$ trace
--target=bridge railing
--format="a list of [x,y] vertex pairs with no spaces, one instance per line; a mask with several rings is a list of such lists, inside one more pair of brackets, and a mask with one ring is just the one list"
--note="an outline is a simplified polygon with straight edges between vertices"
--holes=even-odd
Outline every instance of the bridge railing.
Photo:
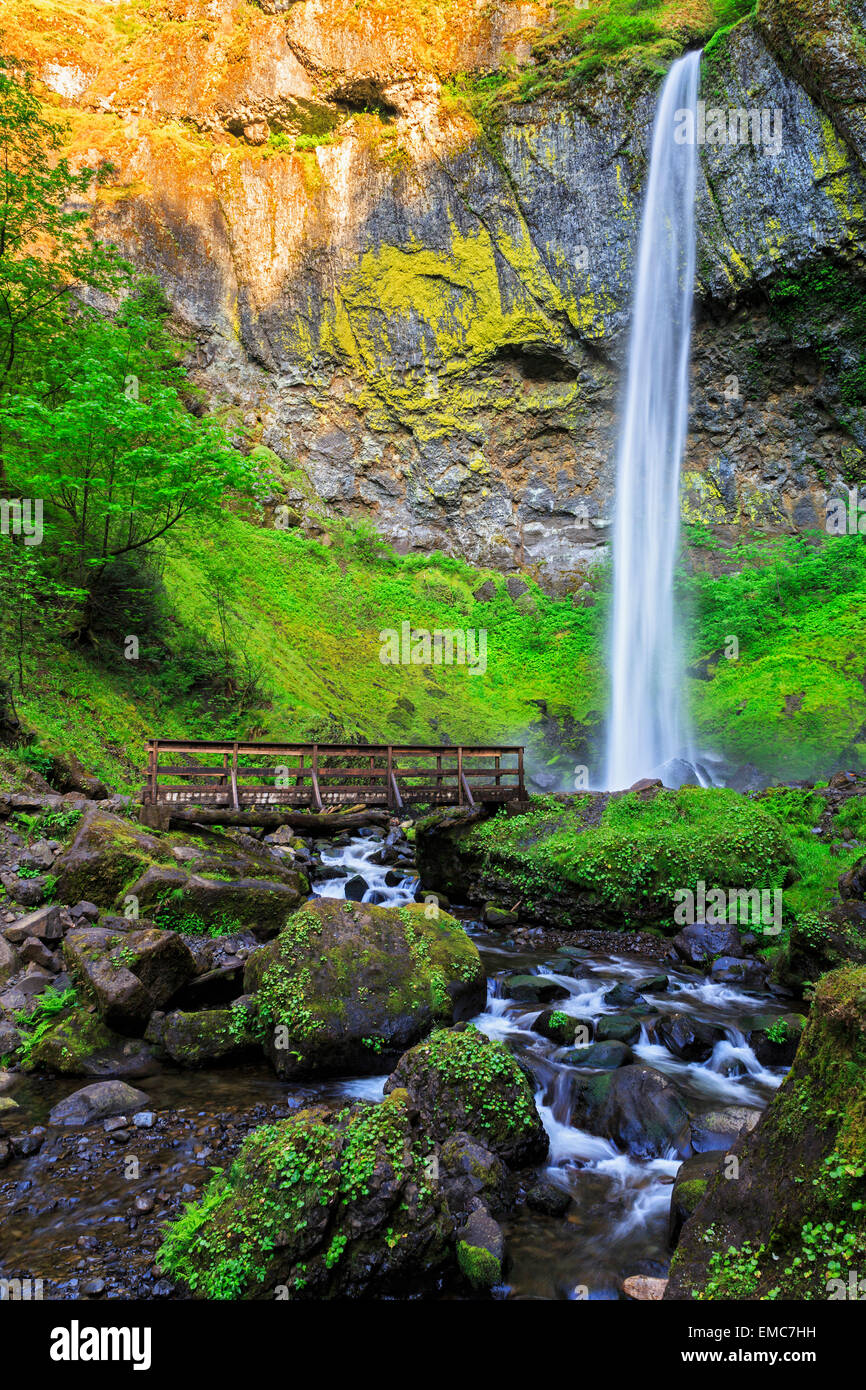
[[196,805],[237,809],[274,806],[308,806],[317,811],[329,806],[361,804],[398,810],[406,804],[457,804],[525,800],[524,749],[520,746],[462,745],[382,745],[316,744],[154,739],[147,743],[146,783],[141,796],[145,805]]

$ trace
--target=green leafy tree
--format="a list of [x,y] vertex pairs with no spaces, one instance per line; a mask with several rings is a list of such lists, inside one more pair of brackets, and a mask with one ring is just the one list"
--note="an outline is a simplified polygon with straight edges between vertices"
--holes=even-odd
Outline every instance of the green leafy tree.
[[44,499],[49,544],[63,559],[66,577],[81,589],[94,590],[111,563],[134,552],[142,552],[167,535],[182,519],[217,507],[228,488],[246,489],[252,478],[252,465],[228,444],[220,425],[192,414],[185,405],[186,381],[180,363],[181,347],[171,339],[149,281],[128,298],[114,318],[81,316],[43,362],[43,378],[0,404],[0,416],[7,439],[7,473],[16,486]]
[[37,499],[44,511],[38,558],[16,535],[0,536],[0,637],[14,653],[19,685],[23,684],[26,647],[49,631],[56,637],[88,634],[96,607],[104,628],[106,607],[137,563],[144,573],[152,553],[179,523],[217,509],[228,490],[247,491],[254,469],[228,442],[220,426],[189,409],[192,390],[182,365],[186,347],[168,328],[169,307],[156,280],[136,278],[114,249],[101,242],[93,231],[87,198],[112,173],[109,166],[74,170],[62,150],[67,128],[44,111],[26,66],[0,57],[0,489],[7,499]]
[[111,175],[110,164],[73,170],[61,151],[67,127],[44,113],[28,68],[9,57],[0,57],[0,397],[14,385],[16,374],[26,374],[35,357],[37,346],[64,334],[70,290],[79,285],[112,293],[122,281],[126,268],[113,248],[99,241],[93,231],[86,199],[95,185],[105,182]]

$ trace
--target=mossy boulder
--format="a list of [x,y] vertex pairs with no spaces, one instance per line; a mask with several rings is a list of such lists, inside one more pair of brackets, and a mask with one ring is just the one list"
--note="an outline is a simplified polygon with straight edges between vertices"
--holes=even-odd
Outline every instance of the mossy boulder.
[[47,1071],[63,1075],[111,1079],[132,1078],[152,1074],[158,1067],[151,1049],[142,1039],[124,1037],[110,1029],[97,1013],[77,1006],[41,1033],[28,1050],[27,1065],[28,1070]]
[[153,863],[168,858],[168,848],[159,838],[124,818],[99,807],[92,807],[85,812],[70,846],[55,862],[54,871],[57,878],[57,894],[61,900],[70,903],[87,900],[101,907],[112,907],[121,897],[126,886],[137,878]]
[[267,939],[280,930],[301,903],[309,888],[306,878],[294,870],[286,869],[273,862],[269,864],[246,860],[239,867],[236,854],[227,854],[225,861],[213,863],[212,872],[204,873],[197,864],[193,871],[185,867],[154,865],[129,885],[128,892],[137,899],[141,911],[163,926],[185,933],[216,930],[225,935],[251,928],[260,939]]
[[814,982],[823,974],[849,964],[866,964],[866,902],[847,901],[822,912],[802,912],[792,926],[787,945],[775,961],[773,969],[774,978],[782,985],[799,993],[807,982]]
[[504,1242],[502,1230],[489,1212],[481,1207],[472,1212],[461,1231],[457,1246],[458,1267],[475,1290],[489,1290],[502,1281]]
[[151,832],[101,807],[91,807],[84,815],[70,846],[56,862],[57,892],[64,902],[87,900],[103,908],[124,908],[126,900],[133,900],[137,914],[150,917],[163,927],[183,931],[203,932],[217,926],[226,934],[251,925],[265,938],[278,930],[310,889],[305,877],[247,838],[241,845],[230,835],[205,834],[196,836]]
[[484,1006],[485,977],[478,951],[457,920],[441,912],[431,913],[420,903],[391,908],[319,898],[295,912],[277,938],[252,954],[245,969],[245,991],[256,994],[259,1017],[263,1020],[266,1052],[280,1076],[382,1071],[393,1062],[398,1054],[427,1034],[435,1024],[469,1018]]
[[665,1297],[677,1299],[822,1299],[844,1297],[848,1272],[864,1269],[866,1249],[866,967],[850,966],[826,975],[818,982],[813,1005],[792,1068],[752,1132],[741,1134],[730,1149],[739,1166],[736,1181],[722,1173],[711,1180],[701,1203],[683,1230]]
[[536,1016],[531,1025],[533,1031],[545,1038],[560,1045],[567,1045],[573,1042],[578,1021],[576,1018],[560,1010],[552,1010],[548,1009]]
[[723,1165],[725,1154],[718,1149],[709,1152],[696,1154],[683,1162],[677,1172],[671,1192],[668,1239],[672,1248],[676,1248],[684,1224],[695,1212],[707,1189],[710,1180]]
[[584,1047],[572,1049],[564,1054],[562,1061],[568,1065],[586,1069],[611,1070],[627,1065],[635,1059],[630,1047],[623,1042],[611,1040],[606,1042],[595,1043]]
[[748,1041],[760,1063],[769,1067],[789,1067],[793,1062],[807,1019],[801,1014],[790,1013],[783,1015],[757,1015],[741,1022]]
[[250,1007],[238,1006],[231,1008],[207,1009],[194,1012],[175,1011],[167,1015],[160,1031],[160,1044],[163,1051],[178,1065],[191,1067],[244,1060],[260,1049],[260,1035],[258,1021]]
[[165,1005],[184,983],[196,974],[195,959],[186,944],[176,933],[156,928],[119,932],[106,928],[91,927],[69,931],[64,941],[63,954],[70,973],[95,1000],[99,1013],[109,1028],[129,1036],[142,1035],[150,1014]]
[[641,1025],[639,1019],[629,1012],[599,1016],[596,1027],[596,1038],[598,1042],[615,1041],[630,1044],[638,1042],[641,1031]]
[[455,897],[475,903],[521,904],[520,918],[558,927],[620,927],[646,923],[674,931],[675,892],[704,883],[724,889],[781,889],[794,867],[794,849],[785,827],[756,801],[729,789],[684,787],[677,790],[657,789],[648,795],[595,793],[532,797],[528,811],[517,816],[502,812],[491,818],[437,814],[417,825],[416,844],[422,881],[436,882]]
[[394,1293],[401,1297],[430,1288],[443,1266],[456,1267],[454,1222],[427,1160],[433,1149],[411,1124],[406,1093],[397,1090],[380,1105],[360,1105],[335,1113],[320,1107],[304,1110],[287,1120],[260,1128],[248,1137],[228,1172],[214,1177],[200,1201],[170,1227],[156,1258],[164,1272],[196,1297],[208,1299],[266,1299],[325,1298]]
[[532,1089],[526,1075],[507,1048],[470,1025],[464,1028],[436,1030],[430,1039],[405,1054],[386,1083],[385,1092],[404,1089],[424,1131],[439,1140],[457,1130],[476,1138],[511,1168],[542,1161],[548,1152],[548,1139],[535,1104]]
[[502,994],[506,998],[525,1003],[538,1004],[568,998],[569,991],[557,982],[544,976],[520,973],[509,976],[502,982]]

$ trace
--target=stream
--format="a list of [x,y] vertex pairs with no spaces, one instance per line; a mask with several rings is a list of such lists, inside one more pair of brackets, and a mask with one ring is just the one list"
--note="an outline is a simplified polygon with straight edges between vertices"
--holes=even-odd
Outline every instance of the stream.
[[[163,1224],[193,1200],[215,1166],[225,1166],[249,1130],[314,1101],[380,1100],[386,1075],[287,1085],[262,1066],[249,1065],[196,1072],[167,1069],[133,1082],[147,1092],[152,1113],[147,1127],[58,1129],[46,1125],[50,1108],[87,1082],[79,1078],[22,1077],[13,1094],[20,1107],[18,1126],[32,1134],[32,1152],[0,1172],[0,1278],[43,1278],[46,1298],[170,1296],[173,1291],[153,1264]],[[621,1298],[622,1279],[629,1274],[665,1275],[670,1257],[667,1235],[671,1185],[680,1163],[675,1155],[643,1161],[568,1123],[570,1089],[577,1070],[562,1060],[565,1049],[533,1032],[530,1026],[542,1007],[505,998],[502,985],[509,973],[542,974],[568,992],[554,1007],[583,1021],[620,1011],[602,997],[612,986],[660,973],[658,957],[586,951],[573,963],[545,948],[518,948],[505,931],[486,929],[467,908],[452,907],[481,953],[488,976],[487,1008],[473,1022],[485,1033],[506,1043],[532,1072],[538,1106],[550,1139],[550,1154],[538,1175],[572,1197],[564,1216],[545,1215],[521,1201],[502,1222],[509,1254],[507,1281],[496,1296],[522,1299]],[[787,1006],[772,997],[746,994],[665,962],[669,990],[653,997],[653,1014],[681,1012],[725,1030],[707,1062],[685,1063],[651,1038],[645,1023],[632,1052],[674,1081],[691,1116],[727,1105],[764,1107],[785,1072],[760,1066],[740,1027],[747,1015],[784,1013]],[[341,898],[353,875],[367,883],[364,900],[392,907],[413,900],[418,878],[411,867],[375,863],[383,844],[376,832],[360,831],[344,846],[320,843],[314,895]]]

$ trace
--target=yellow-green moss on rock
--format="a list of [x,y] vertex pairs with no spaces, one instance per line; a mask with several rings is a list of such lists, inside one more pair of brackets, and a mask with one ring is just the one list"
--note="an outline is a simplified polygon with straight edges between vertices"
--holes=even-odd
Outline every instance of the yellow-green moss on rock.
[[295,913],[276,939],[250,956],[245,973],[245,990],[256,994],[259,1016],[264,1025],[266,1051],[279,1075],[381,1071],[394,1056],[422,1038],[434,1024],[473,1016],[484,1004],[485,977],[478,951],[455,918],[420,903],[393,908],[318,898]]

